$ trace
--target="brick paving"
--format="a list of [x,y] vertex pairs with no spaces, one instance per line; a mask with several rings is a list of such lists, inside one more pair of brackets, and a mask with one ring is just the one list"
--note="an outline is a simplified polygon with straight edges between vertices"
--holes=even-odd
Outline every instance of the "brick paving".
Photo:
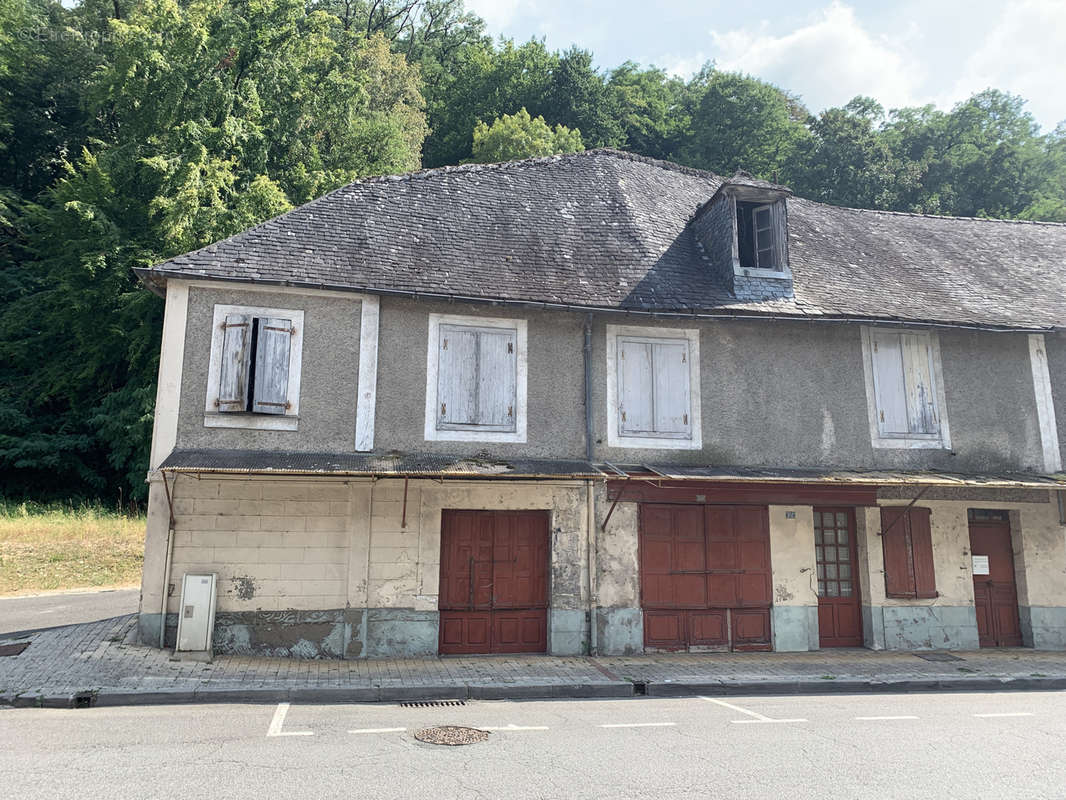
[[779,691],[826,692],[856,690],[1027,688],[1066,689],[1066,653],[1012,649],[955,653],[946,660],[928,661],[917,654],[850,649],[809,653],[712,653],[598,657],[498,656],[336,661],[328,660],[307,661],[243,656],[219,656],[211,663],[172,660],[169,652],[136,644],[136,614],[97,622],[53,628],[18,638],[0,636],[0,643],[30,640],[30,646],[18,656],[0,657],[0,702],[21,705],[70,705],[77,693],[94,692],[94,702],[126,703],[233,699],[272,702],[282,699],[327,700],[412,700],[445,697],[630,696],[641,683],[649,694]]

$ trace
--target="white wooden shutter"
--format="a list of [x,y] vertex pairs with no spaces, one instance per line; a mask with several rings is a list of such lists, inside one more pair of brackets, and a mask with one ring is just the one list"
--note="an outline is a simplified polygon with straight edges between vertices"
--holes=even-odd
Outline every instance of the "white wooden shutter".
[[772,204],[771,209],[773,224],[773,238],[775,254],[774,268],[783,272],[788,266],[787,209],[785,200],[780,200]]
[[687,341],[672,341],[652,344],[654,376],[654,431],[659,434],[680,437],[689,435],[691,430],[689,345]]
[[618,366],[619,433],[632,435],[653,432],[654,428],[653,404],[654,400],[654,382],[652,345],[647,342],[619,338],[617,342]]
[[294,332],[292,320],[277,318],[259,318],[256,345],[255,373],[252,400],[252,411],[257,413],[278,414],[285,414],[288,407],[288,389],[291,340]]
[[480,426],[507,431],[515,430],[516,413],[515,409],[517,366],[517,331],[510,329],[480,329],[477,334],[478,343],[477,352],[478,382],[476,423]]
[[771,206],[765,206],[754,209],[753,214],[753,223],[756,252],[756,265],[762,269],[777,269],[776,260],[776,249],[774,239],[774,220]]
[[910,432],[910,426],[907,405],[902,347],[899,333],[873,330],[871,334],[872,358],[879,431],[882,435],[902,435]]
[[477,424],[477,332],[468,328],[441,324],[439,328],[438,357],[437,413],[438,428]]
[[252,320],[250,315],[230,314],[225,317],[221,358],[221,365],[217,403],[218,410],[222,412],[243,412],[247,410]]
[[928,334],[901,334],[909,432],[919,434],[935,434],[939,432],[939,427],[931,365],[931,348]]

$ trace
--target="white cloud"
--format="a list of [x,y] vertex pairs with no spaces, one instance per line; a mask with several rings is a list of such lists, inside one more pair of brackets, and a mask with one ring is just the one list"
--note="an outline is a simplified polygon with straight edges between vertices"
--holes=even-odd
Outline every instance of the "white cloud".
[[533,0],[466,0],[465,5],[466,9],[476,14],[486,21],[489,31],[497,32],[509,27],[520,14],[535,14],[537,10],[537,3]]
[[1028,108],[1047,129],[1066,119],[1063,96],[1066,91],[1066,4],[1060,0],[1024,0],[1004,7],[999,19],[990,25],[987,36],[965,61],[965,65],[950,94],[941,98],[944,104],[956,102],[986,88],[993,87],[1021,95],[1029,101]]
[[782,35],[771,34],[767,21],[754,28],[742,28],[721,32],[712,30],[713,56],[718,67],[725,70],[747,72],[799,94],[812,111],[843,104],[858,94],[873,96],[887,108],[912,104],[921,75],[900,42],[871,34],[860,23],[851,7],[835,1],[816,14],[812,22]]

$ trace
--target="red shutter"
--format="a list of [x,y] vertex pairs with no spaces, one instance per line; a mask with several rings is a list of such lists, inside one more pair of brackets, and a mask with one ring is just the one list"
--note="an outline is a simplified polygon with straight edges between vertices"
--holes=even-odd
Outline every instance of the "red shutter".
[[885,591],[886,597],[895,598],[912,598],[916,596],[908,526],[905,510],[901,508],[885,507],[881,509],[882,524],[881,528],[884,559]]
[[885,586],[886,598],[937,598],[931,538],[930,509],[914,507],[908,509],[887,507],[882,509],[882,538],[884,558]]
[[930,517],[930,508],[912,507],[908,513],[914,578],[915,578],[915,597],[920,598],[933,598],[937,597],[931,536]]

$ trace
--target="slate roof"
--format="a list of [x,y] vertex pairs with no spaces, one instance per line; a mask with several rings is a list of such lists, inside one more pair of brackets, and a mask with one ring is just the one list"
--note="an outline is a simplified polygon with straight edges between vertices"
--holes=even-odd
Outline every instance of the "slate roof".
[[663,313],[886,319],[1034,329],[1066,326],[1065,291],[1066,225],[927,216],[840,208],[793,197],[788,202],[790,265],[794,281],[795,298],[740,303],[712,274],[689,223],[697,209],[713,195],[724,179],[710,173],[613,150],[594,151],[491,165],[465,165],[358,181],[226,240],[137,272],[149,285],[167,277],[200,278],[518,302]]

